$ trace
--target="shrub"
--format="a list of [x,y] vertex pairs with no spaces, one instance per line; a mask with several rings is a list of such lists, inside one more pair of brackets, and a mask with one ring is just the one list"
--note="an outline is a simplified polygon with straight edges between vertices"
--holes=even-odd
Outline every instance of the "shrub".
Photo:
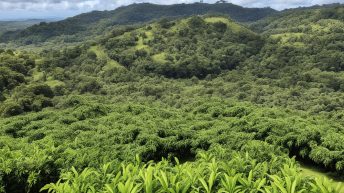
[[9,102],[4,102],[1,106],[0,113],[1,111],[2,116],[7,117],[19,115],[23,113],[24,112],[22,106],[21,107],[18,103],[11,101],[7,101]]

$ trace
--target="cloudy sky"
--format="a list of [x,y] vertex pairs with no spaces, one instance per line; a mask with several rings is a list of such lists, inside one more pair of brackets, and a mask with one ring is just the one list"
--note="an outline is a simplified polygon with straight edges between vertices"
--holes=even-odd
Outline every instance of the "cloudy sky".
[[[72,16],[77,14],[94,10],[106,10],[113,9],[119,6],[134,3],[150,2],[160,4],[187,3],[197,2],[197,0],[122,0],[0,0],[0,20],[7,20],[31,18],[62,18]],[[229,0],[229,2],[247,7],[270,7],[281,10],[281,9],[290,8],[301,6],[308,6],[317,4],[340,3],[344,3],[344,0]],[[207,3],[213,3],[217,0],[203,0]]]

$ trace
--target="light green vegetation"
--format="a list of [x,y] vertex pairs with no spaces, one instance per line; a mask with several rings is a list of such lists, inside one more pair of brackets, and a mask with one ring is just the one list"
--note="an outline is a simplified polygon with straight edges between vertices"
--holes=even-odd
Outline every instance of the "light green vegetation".
[[148,48],[148,46],[144,44],[144,38],[143,37],[139,37],[138,43],[137,44],[135,48],[137,49],[135,50],[138,50]]
[[137,45],[135,47],[136,50],[139,50],[144,49],[148,51],[150,51],[150,47],[146,44],[150,41],[153,40],[153,32],[151,31],[140,30],[137,32],[145,34],[143,35],[145,36],[140,36],[138,39]]
[[241,30],[250,31],[248,30],[244,27],[236,23],[235,22],[223,17],[208,17],[204,19],[206,20],[204,21],[211,23],[223,22],[223,23],[227,24],[227,26],[235,33],[239,33],[243,31]]
[[339,179],[337,175],[333,173],[324,172],[326,171],[321,171],[321,169],[314,167],[301,164],[300,171],[301,169],[301,174],[306,177],[316,178],[321,179],[327,179],[333,182],[333,187],[335,188],[339,187],[341,191],[337,192],[340,193],[344,193],[344,179]]
[[61,86],[61,87],[65,86],[65,83],[61,81],[57,80],[47,80],[45,83],[52,88],[57,88],[55,87]]
[[108,163],[99,168],[87,168],[79,174],[75,168],[61,175],[65,180],[57,182],[59,183],[46,185],[42,190],[49,190],[49,192],[63,193],[70,192],[103,192],[108,193],[119,192],[124,193],[128,192],[133,193],[143,192],[147,193],[162,192],[198,193],[203,192],[209,193],[214,192],[232,193],[233,192],[245,192],[276,193],[281,192],[288,193],[303,192],[316,193],[339,192],[340,189],[334,189],[330,187],[323,187],[332,184],[322,180],[315,181],[309,180],[304,180],[298,172],[298,169],[293,161],[286,161],[282,167],[278,169],[274,169],[274,162],[268,162],[258,163],[247,155],[236,154],[228,161],[216,160],[215,156],[201,153],[199,155],[200,159],[193,163],[183,163],[182,165],[176,157],[174,165],[166,160],[156,163],[142,163],[138,156],[135,163],[122,163],[120,167],[113,163]]
[[156,54],[152,56],[153,61],[158,63],[162,63],[162,64],[166,63],[165,57],[166,59],[166,54],[164,53],[159,53],[161,54]]
[[284,33],[282,34],[275,34],[270,37],[275,38],[280,38],[281,43],[286,43],[291,42],[289,41],[293,38],[298,39],[302,38],[302,36],[306,35],[303,33]]
[[42,80],[44,77],[44,73],[42,72],[40,72],[36,69],[34,69],[33,72],[32,77],[33,75],[33,80],[36,81]]
[[102,60],[106,61],[106,65],[103,68],[104,72],[105,71],[115,68],[122,68],[122,65],[117,62],[118,61],[113,60],[110,58],[109,57],[102,47],[98,46],[94,46],[89,49],[94,52],[100,60]]

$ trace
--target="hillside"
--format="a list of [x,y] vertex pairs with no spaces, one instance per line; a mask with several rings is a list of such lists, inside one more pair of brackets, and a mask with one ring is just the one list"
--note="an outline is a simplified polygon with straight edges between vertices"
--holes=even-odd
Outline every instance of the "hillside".
[[143,3],[141,4],[135,4],[119,8],[112,11],[96,11],[79,15],[59,22],[44,23],[30,27],[24,30],[18,30],[15,32],[10,32],[6,33],[0,37],[0,42],[5,42],[14,41],[23,44],[27,44],[38,43],[53,39],[62,39],[67,42],[74,42],[83,40],[90,35],[101,34],[107,29],[116,25],[131,24],[146,22],[166,17],[167,18],[172,18],[189,16],[194,15],[203,15],[208,13],[217,14],[224,14],[229,16],[235,20],[243,22],[254,21],[263,18],[276,12],[275,10],[268,8],[245,8],[231,4],[202,4],[198,3],[194,4],[160,5]]
[[191,17],[193,18],[174,21],[161,21],[157,24],[153,24],[136,30],[126,32],[121,35],[117,35],[115,30],[109,37],[101,40],[102,44],[110,58],[129,69],[141,73],[155,73],[174,78],[185,78],[195,76],[200,78],[204,78],[209,74],[217,74],[224,70],[228,70],[235,69],[238,64],[251,55],[258,53],[263,43],[259,36],[246,28],[224,17],[208,17],[204,19],[197,17]]
[[[0,192],[14,193],[47,191],[59,193],[90,192],[210,192],[279,192],[342,193],[344,188],[339,182],[344,180],[344,72],[344,36],[343,5],[338,5],[287,10],[258,21],[248,27],[224,15],[211,14],[169,19],[162,19],[139,25],[122,25],[108,28],[107,34],[72,46],[58,45],[63,49],[25,50],[0,50]],[[311,171],[312,166],[325,173]],[[328,180],[327,172],[337,183]]]
[[[260,54],[260,64],[266,66],[255,72],[257,76],[268,76],[274,79],[278,79],[282,76],[288,76],[293,78],[296,85],[298,81],[323,81],[321,78],[313,76],[325,70],[328,73],[321,76],[333,76],[331,85],[326,86],[337,91],[342,89],[341,85],[343,81],[340,76],[334,76],[334,72],[341,74],[344,69],[343,46],[344,20],[343,16],[344,10],[343,4],[338,6],[324,7],[323,8],[315,7],[311,9],[303,9],[289,10],[278,16],[267,19],[254,24],[263,31],[262,35],[268,37],[268,42],[263,49],[265,51]],[[280,74],[285,72],[285,75]]]
[[4,32],[13,31],[22,30],[39,23],[46,21],[47,20],[32,19],[31,20],[17,21],[0,21],[0,34],[3,34]]
[[330,5],[317,6],[301,8],[284,10],[280,12],[269,17],[264,18],[256,22],[252,23],[251,28],[257,31],[266,33],[272,31],[276,31],[284,29],[285,30],[293,31],[297,30],[297,25],[303,25],[301,26],[310,25],[314,22],[317,22],[324,19],[332,19],[339,20],[343,21],[343,10],[344,4],[328,4]]

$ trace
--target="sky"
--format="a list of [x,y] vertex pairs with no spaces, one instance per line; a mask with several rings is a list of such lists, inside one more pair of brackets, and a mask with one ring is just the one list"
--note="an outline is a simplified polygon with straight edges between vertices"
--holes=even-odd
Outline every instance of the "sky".
[[[95,10],[111,10],[117,8],[117,7],[134,3],[151,2],[149,3],[164,4],[187,3],[199,2],[199,0],[123,0],[0,0],[0,20],[36,19],[51,19],[60,18],[60,19]],[[289,8],[293,8],[301,6],[309,6],[318,4],[319,5],[333,3],[344,3],[344,0],[228,0],[228,2],[246,7],[271,7],[278,10]],[[213,3],[217,0],[204,0],[205,3]]]

